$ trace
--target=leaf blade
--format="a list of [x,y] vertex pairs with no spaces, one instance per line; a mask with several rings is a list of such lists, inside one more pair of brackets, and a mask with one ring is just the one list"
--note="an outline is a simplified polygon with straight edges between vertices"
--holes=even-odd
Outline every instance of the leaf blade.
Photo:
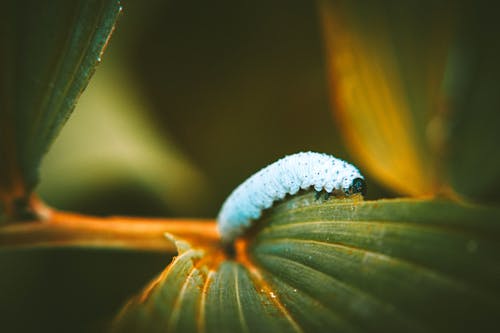
[[0,85],[0,135],[3,139],[0,145],[0,189],[2,202],[13,201],[28,196],[38,180],[38,167],[43,156],[71,113],[79,96],[87,84],[102,54],[121,8],[118,0],[94,0],[92,1],[57,1],[45,6],[37,1],[20,2],[10,1],[6,4],[6,10],[2,10],[2,38],[8,46],[4,48],[0,57],[1,72]]
[[[469,207],[451,202],[414,200],[385,200],[370,202],[336,199],[324,202],[314,199],[314,194],[305,194],[288,199],[274,207],[259,222],[263,225],[252,237],[244,251],[249,259],[236,255],[236,260],[220,259],[214,263],[214,256],[208,252],[195,264],[209,271],[199,295],[204,315],[199,317],[200,310],[191,310],[189,318],[195,317],[199,324],[184,328],[183,332],[258,332],[270,327],[279,332],[302,331],[306,332],[339,330],[356,332],[377,331],[439,331],[446,328],[464,332],[476,325],[483,327],[493,324],[500,291],[495,281],[500,277],[499,230],[500,212],[496,209]],[[151,318],[138,319],[135,314],[144,304],[135,303],[124,316],[137,319],[136,324],[150,325],[155,320]],[[473,232],[475,248],[467,247],[469,232]],[[163,306],[145,299],[147,306]],[[477,224],[483,217],[492,219]]]

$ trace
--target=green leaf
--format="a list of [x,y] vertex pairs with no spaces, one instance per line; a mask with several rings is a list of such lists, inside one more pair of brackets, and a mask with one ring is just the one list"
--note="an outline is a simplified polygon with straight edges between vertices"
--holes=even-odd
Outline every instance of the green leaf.
[[306,193],[283,202],[272,209],[259,221],[260,227],[244,252],[233,259],[217,260],[213,250],[192,248],[183,243],[178,257],[143,293],[128,303],[114,321],[114,329],[119,332],[139,331],[158,332],[276,332],[348,332],[465,331],[488,327],[496,323],[497,311],[500,305],[500,209],[469,206],[452,202],[402,199],[364,202],[356,199],[315,200],[314,194]]
[[482,202],[500,202],[500,194],[498,190],[500,183],[500,157],[497,153],[500,140],[500,111],[500,84],[498,78],[500,74],[500,41],[497,37],[497,28],[493,22],[495,13],[491,10],[491,4],[484,1],[464,4],[463,10],[466,14],[462,17],[455,38],[455,46],[450,52],[446,74],[445,87],[450,107],[450,140],[453,144],[449,153],[448,171],[451,183],[458,192]]
[[39,164],[43,156],[71,113],[79,96],[87,84],[102,54],[121,8],[118,0],[88,0],[72,1],[58,0],[47,3],[34,0],[20,2],[13,0],[2,4],[0,17],[2,48],[0,55],[0,199],[13,201],[28,194],[37,182]]

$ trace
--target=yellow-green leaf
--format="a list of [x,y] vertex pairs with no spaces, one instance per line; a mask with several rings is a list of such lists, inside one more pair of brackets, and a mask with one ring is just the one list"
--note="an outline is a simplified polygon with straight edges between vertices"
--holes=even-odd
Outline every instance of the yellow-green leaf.
[[487,2],[443,1],[410,1],[406,2],[384,1],[373,3],[360,1],[322,0],[320,4],[334,112],[339,121],[348,147],[364,169],[397,193],[419,196],[443,192],[457,194],[479,201],[498,201],[498,189],[500,182],[500,159],[493,152],[498,151],[500,115],[497,111],[500,105],[498,78],[500,70],[497,59],[500,55],[500,46],[493,12]]
[[222,258],[218,249],[192,248],[184,242],[179,255],[145,291],[127,304],[115,320],[113,328],[120,332],[138,331],[159,332],[374,332],[387,331],[398,332],[467,331],[488,327],[496,322],[500,296],[500,213],[498,209],[468,206],[446,201],[428,201],[404,199],[363,202],[357,199],[315,200],[314,194],[308,193],[285,201],[270,210],[259,222],[262,227],[248,241],[238,243],[235,258]]

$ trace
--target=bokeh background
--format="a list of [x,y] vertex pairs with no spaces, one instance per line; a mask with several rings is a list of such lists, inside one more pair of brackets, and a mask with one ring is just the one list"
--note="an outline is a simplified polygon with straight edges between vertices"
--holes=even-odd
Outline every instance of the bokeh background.
[[[215,217],[222,202],[231,191],[252,173],[281,157],[294,152],[311,150],[329,153],[355,163],[345,150],[331,111],[321,27],[316,3],[312,1],[223,1],[214,2],[192,1],[123,1],[124,11],[104,58],[67,124],[42,164],[41,181],[38,191],[43,199],[54,207],[91,214],[122,214],[151,216]],[[369,198],[388,197],[391,193],[381,189],[375,180],[369,179]]]

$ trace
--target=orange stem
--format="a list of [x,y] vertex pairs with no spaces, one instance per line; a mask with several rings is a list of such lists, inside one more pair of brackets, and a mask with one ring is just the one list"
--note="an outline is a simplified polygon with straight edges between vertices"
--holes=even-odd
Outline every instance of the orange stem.
[[166,233],[171,234],[176,238],[182,239],[197,245],[218,244],[219,237],[214,220],[192,219],[163,219],[123,217],[96,217],[58,211],[45,206],[37,201],[34,208],[43,219],[37,221],[7,224],[0,227],[0,248],[25,247],[43,247],[74,246],[139,250],[176,252],[175,244],[165,237]]

